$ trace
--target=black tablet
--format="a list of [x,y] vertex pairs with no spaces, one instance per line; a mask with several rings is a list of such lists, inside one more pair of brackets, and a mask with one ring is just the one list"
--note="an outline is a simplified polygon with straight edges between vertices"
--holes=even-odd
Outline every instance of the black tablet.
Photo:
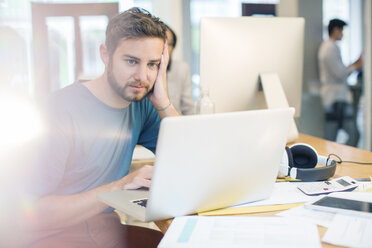
[[372,217],[372,202],[361,201],[335,197],[327,196],[326,196],[316,201],[306,204],[305,203],[305,207],[314,209],[327,211],[332,212],[336,212],[354,214]]

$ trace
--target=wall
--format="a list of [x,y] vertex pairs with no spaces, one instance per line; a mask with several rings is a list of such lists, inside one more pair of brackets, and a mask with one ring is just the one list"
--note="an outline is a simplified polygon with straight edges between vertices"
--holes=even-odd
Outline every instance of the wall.
[[322,0],[314,0],[310,1],[304,0],[299,0],[299,16],[304,17],[306,21],[305,28],[305,34],[304,59],[303,84],[304,82],[303,89],[306,90],[311,89],[312,84],[319,84],[318,71],[317,55],[318,49],[322,41]]
[[305,18],[304,56],[303,79],[302,110],[301,117],[297,119],[298,128],[300,132],[323,138],[324,134],[324,117],[318,89],[319,87],[317,53],[319,46],[322,40],[322,0],[314,0],[310,1],[306,0],[281,0],[278,5],[277,12],[278,16],[285,17],[295,17],[299,16]]
[[159,17],[168,25],[174,30],[177,36],[177,45],[172,57],[178,60],[183,60],[183,18],[182,9],[183,7],[182,0],[153,0],[153,14]]
[[365,36],[364,43],[364,73],[365,107],[365,116],[366,120],[365,127],[365,149],[372,151],[372,122],[371,118],[372,108],[372,2],[369,0],[364,0],[364,38]]
[[298,13],[299,7],[298,9],[299,0],[280,0],[280,1],[277,5],[277,10],[276,8],[277,16],[282,17],[297,17],[299,12]]

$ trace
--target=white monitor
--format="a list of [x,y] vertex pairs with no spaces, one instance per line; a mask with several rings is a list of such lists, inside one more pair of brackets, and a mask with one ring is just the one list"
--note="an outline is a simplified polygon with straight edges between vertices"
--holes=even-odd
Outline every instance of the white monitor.
[[215,112],[229,112],[264,108],[267,106],[264,97],[263,92],[259,90],[260,85],[259,74],[264,73],[273,73],[278,75],[289,105],[297,110],[295,116],[300,116],[301,107],[303,56],[304,30],[305,22],[303,18],[255,17],[241,17],[237,18],[202,18],[201,23],[200,68],[201,88],[208,88],[210,97],[215,104]]

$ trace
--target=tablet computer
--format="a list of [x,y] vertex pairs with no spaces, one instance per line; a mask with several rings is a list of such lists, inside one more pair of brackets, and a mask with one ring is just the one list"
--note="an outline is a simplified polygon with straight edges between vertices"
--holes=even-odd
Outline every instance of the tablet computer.
[[352,214],[372,217],[372,202],[370,202],[359,200],[349,199],[330,196],[326,196],[312,202],[305,204],[305,207],[318,210],[322,210],[330,212]]

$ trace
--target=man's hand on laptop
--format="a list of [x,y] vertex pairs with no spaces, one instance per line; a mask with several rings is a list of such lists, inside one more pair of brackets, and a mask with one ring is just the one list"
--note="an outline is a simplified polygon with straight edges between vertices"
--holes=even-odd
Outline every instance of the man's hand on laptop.
[[149,165],[144,165],[144,166],[130,173],[126,176],[120,179],[124,181],[124,189],[137,189],[142,187],[146,187],[149,188],[151,184],[151,180],[153,171],[153,166]]

